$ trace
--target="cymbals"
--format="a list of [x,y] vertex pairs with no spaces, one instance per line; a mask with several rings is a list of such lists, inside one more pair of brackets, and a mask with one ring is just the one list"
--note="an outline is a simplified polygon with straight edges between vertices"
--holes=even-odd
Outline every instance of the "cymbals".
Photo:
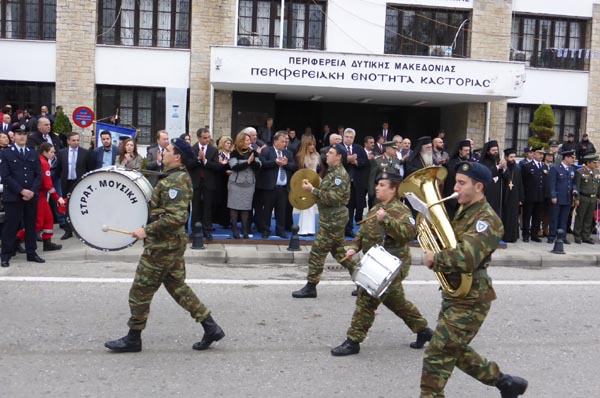
[[320,185],[320,178],[316,172],[310,169],[301,169],[294,173],[290,182],[290,191],[288,197],[292,206],[300,210],[304,210],[309,208],[314,205],[315,201],[311,193],[302,189],[303,181],[306,180],[312,184],[317,189]]

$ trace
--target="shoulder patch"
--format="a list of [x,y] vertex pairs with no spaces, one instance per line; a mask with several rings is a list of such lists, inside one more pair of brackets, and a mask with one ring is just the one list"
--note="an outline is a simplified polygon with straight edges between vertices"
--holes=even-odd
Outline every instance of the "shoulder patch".
[[341,184],[342,180],[340,178],[336,178],[334,181],[335,185],[338,186]]
[[478,220],[476,224],[476,231],[479,233],[481,233],[487,230],[488,226],[489,226],[487,222],[482,220]]
[[46,176],[49,177],[51,176],[51,173],[48,169],[45,173]]
[[175,199],[179,193],[178,190],[174,189],[169,189],[168,194],[170,199]]

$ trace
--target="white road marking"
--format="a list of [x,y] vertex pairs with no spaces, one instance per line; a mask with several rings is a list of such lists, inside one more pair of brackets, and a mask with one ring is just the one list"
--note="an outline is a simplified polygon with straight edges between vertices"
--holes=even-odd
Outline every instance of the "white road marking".
[[[0,282],[30,282],[53,283],[131,283],[133,278],[101,278],[79,277],[49,277],[5,276],[0,278]],[[262,279],[258,280],[246,279],[187,279],[186,282],[190,284],[239,285],[300,285],[306,283],[306,280],[276,280]],[[544,286],[553,285],[576,286],[595,286],[600,285],[600,281],[594,280],[587,281],[583,280],[494,280],[493,285],[537,285]],[[402,283],[406,285],[435,285],[439,283],[435,280],[409,280]],[[320,285],[353,285],[353,282],[349,280],[343,281],[321,281]]]

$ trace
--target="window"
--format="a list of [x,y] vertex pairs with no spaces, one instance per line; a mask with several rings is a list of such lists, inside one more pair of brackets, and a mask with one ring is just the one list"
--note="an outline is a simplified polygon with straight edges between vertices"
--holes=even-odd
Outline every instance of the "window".
[[585,70],[585,59],[590,57],[590,51],[585,49],[586,26],[587,22],[583,20],[515,15],[513,22],[511,36],[511,47],[510,60],[524,61],[533,67],[560,69]]
[[428,8],[417,8],[394,5],[388,5],[386,11],[385,44],[384,52],[388,54],[449,56],[456,57],[468,57],[468,45],[467,32],[469,28],[469,13],[464,11]]
[[15,39],[38,40],[56,40],[56,0],[0,0],[0,38]]
[[190,48],[190,23],[191,1],[187,0],[99,0],[98,5],[98,23],[100,30],[98,37],[98,44],[104,44],[151,47],[182,48]]
[[[531,135],[529,125],[533,121],[534,113],[539,105],[527,105],[509,104],[507,110],[506,130],[505,141],[505,148],[515,148],[519,150],[524,149],[528,144],[528,139]],[[552,138],[562,142],[568,133],[575,133],[577,140],[579,134],[581,115],[581,108],[552,106],[555,117],[555,123],[554,130],[557,134]]]
[[165,90],[162,88],[140,88],[108,86],[97,86],[97,118],[100,120],[112,116],[118,111],[120,116],[121,124],[134,126],[139,129],[138,144],[151,144],[154,140],[154,136],[157,130],[164,129],[165,123]]
[[41,106],[46,105],[52,114],[55,108],[54,104],[55,100],[55,83],[43,83],[19,81],[0,81],[0,97],[2,100],[0,107],[8,104],[12,105],[13,111],[27,109],[31,110],[31,114],[36,117],[40,114]]
[[[283,47],[298,49],[324,49],[324,38],[326,10],[326,1],[318,0],[285,0],[283,35]],[[238,46],[279,47],[280,33],[280,12],[281,0],[239,0]]]

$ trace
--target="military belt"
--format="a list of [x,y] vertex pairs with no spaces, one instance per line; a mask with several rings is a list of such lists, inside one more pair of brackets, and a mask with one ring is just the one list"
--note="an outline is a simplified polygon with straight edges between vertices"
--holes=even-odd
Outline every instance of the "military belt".
[[580,195],[591,198],[595,198],[598,196],[595,194],[588,194],[580,192]]

